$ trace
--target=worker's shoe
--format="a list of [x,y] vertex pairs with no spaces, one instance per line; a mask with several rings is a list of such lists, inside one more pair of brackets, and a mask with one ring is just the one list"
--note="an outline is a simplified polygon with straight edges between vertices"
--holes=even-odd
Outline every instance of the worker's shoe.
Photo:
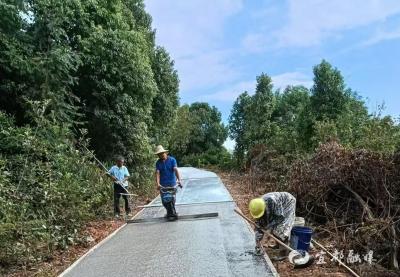
[[170,221],[174,221],[178,219],[178,218],[177,214],[173,214],[175,215],[170,215],[166,218]]
[[175,211],[175,213],[168,213],[164,215],[164,219],[165,218],[169,220],[176,220],[178,219],[178,215]]

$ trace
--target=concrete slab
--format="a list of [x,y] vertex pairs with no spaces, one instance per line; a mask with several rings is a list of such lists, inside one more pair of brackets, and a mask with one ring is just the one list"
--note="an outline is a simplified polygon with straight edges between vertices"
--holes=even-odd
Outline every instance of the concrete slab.
[[[177,199],[178,203],[188,205],[177,206],[177,213],[182,214],[218,213],[218,217],[187,221],[161,222],[149,222],[137,224],[128,224],[109,240],[93,251],[73,267],[66,271],[64,276],[205,276],[278,276],[271,263],[258,256],[253,255],[254,247],[254,236],[250,227],[233,211],[235,204],[220,180],[214,173],[190,168],[182,168],[181,172],[186,180],[180,195]],[[153,207],[147,208],[137,217],[145,219],[162,216],[166,213],[163,207],[158,207],[156,200]],[[201,202],[204,204],[189,204]]]
[[[176,204],[180,205],[181,204],[204,203],[215,202],[234,201],[220,179],[215,173],[207,171],[197,169],[193,168],[180,168],[180,172],[183,177],[183,189],[178,189],[176,197]],[[161,206],[161,201],[159,197],[151,204],[154,206]]]
[[204,213],[200,214],[190,214],[184,215],[180,214],[178,219],[176,219],[170,220],[164,217],[141,218],[129,220],[125,221],[130,224],[147,223],[158,223],[165,222],[174,221],[179,219],[179,221],[186,220],[195,220],[213,218],[218,217],[218,213]]

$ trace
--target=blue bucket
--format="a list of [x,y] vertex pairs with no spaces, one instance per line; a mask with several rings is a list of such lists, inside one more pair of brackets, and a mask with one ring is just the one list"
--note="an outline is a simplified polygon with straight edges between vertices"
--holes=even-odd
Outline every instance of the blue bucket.
[[310,244],[313,232],[312,228],[300,226],[294,226],[291,231],[291,233],[290,244],[293,249],[298,250],[308,251]]

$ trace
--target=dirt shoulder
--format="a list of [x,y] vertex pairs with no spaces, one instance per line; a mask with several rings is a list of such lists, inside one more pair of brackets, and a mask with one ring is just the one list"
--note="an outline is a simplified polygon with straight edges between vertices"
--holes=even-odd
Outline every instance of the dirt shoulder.
[[[287,260],[273,263],[281,277],[292,276],[335,276],[339,277],[341,276],[346,277],[351,275],[334,263],[330,261],[330,259],[326,254],[324,261],[327,264],[317,264],[318,259],[309,267],[301,269],[294,269],[292,265]],[[238,206],[245,214],[249,216],[247,205],[252,198],[257,197],[265,193],[261,191],[254,193],[249,192],[244,178],[238,178],[235,174],[235,176],[228,173],[218,172],[218,174],[229,191]],[[265,247],[270,258],[277,255],[276,251]],[[316,249],[309,252],[314,256],[320,252]],[[323,241],[324,245],[328,242]]]

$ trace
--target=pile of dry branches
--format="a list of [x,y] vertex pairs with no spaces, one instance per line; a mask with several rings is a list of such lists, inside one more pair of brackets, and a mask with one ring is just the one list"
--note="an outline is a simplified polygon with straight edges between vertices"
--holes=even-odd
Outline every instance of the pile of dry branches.
[[345,249],[352,249],[362,251],[373,250],[375,259],[382,265],[392,268],[400,268],[397,261],[400,236],[400,154],[390,155],[385,155],[362,150],[347,150],[335,142],[330,142],[321,146],[311,159],[294,163],[287,177],[288,190],[296,196],[298,203],[297,209],[298,213],[323,225],[322,229],[329,235],[334,236],[339,245]]

